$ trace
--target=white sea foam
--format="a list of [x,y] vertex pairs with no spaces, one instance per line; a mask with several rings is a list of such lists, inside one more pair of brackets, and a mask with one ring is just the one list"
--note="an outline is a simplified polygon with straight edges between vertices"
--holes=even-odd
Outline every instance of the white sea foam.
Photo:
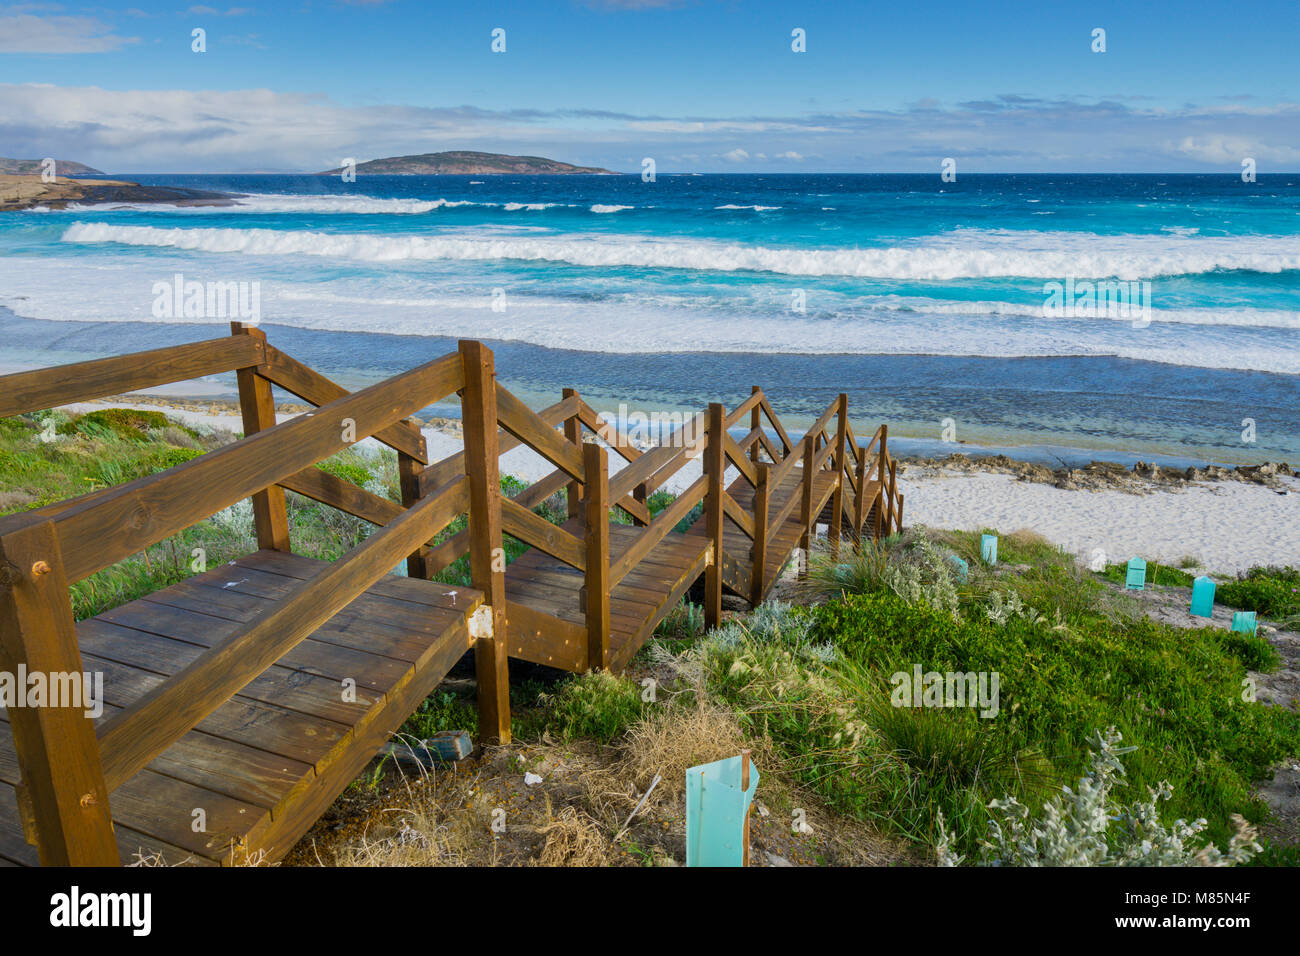
[[562,262],[589,267],[646,267],[728,272],[753,271],[805,276],[833,276],[932,281],[988,277],[1060,279],[1071,276],[1132,280],[1233,270],[1275,273],[1300,269],[1300,236],[1251,236],[1217,237],[1154,235],[1082,236],[1076,233],[964,229],[891,246],[848,248],[781,248],[703,240],[650,238],[636,235],[569,235],[562,237],[401,236],[376,234],[329,234],[304,230],[164,228],[77,222],[62,237],[65,242],[108,243],[252,255],[319,256],[358,261],[437,260],[521,260]]
[[716,210],[740,210],[767,211],[778,210],[784,207],[779,206],[725,204],[713,207]]
[[479,277],[476,270],[359,270],[323,260],[316,269],[301,261],[125,248],[85,258],[20,256],[0,257],[0,304],[28,318],[75,322],[152,322],[153,282],[180,273],[261,281],[263,323],[338,332],[484,338],[579,350],[606,349],[623,353],[661,353],[677,349],[725,352],[979,355],[989,357],[1116,356],[1178,365],[1300,374],[1300,350],[1279,345],[1279,331],[1269,328],[1218,329],[1160,324],[1134,331],[1130,323],[1095,319],[1044,319],[1022,314],[980,314],[967,303],[935,302],[891,308],[885,297],[870,297],[853,309],[799,315],[771,307],[769,292],[720,298],[707,290],[663,295],[632,284],[619,294],[591,299],[555,294],[550,282],[510,287],[508,310],[493,311],[491,290],[496,280]]
[[595,204],[590,207],[591,213],[613,213],[634,208],[633,206],[627,205],[619,205]]

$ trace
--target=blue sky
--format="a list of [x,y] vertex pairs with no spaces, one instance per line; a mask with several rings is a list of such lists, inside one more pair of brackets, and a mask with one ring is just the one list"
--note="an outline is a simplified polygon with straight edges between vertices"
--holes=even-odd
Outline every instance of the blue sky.
[[[109,171],[319,170],[341,160],[455,148],[530,153],[633,172],[650,155],[662,171],[931,171],[950,155],[967,171],[1238,171],[1243,157],[1255,158],[1261,172],[1300,169],[1300,104],[1294,46],[1300,31],[1300,3],[857,3],[625,0],[535,3],[324,2],[167,4],[136,0],[128,5],[0,4],[0,155],[77,159]],[[192,29],[206,30],[207,52],[191,51]],[[491,52],[492,29],[505,29],[506,52]],[[806,53],[790,49],[795,27],[806,31]],[[1091,50],[1093,29],[1105,29],[1106,52]]]

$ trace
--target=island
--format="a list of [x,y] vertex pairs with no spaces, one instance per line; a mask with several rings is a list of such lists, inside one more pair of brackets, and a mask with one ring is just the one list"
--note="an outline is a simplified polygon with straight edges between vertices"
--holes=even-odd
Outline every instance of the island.
[[[363,174],[406,175],[562,175],[586,174],[593,175],[618,175],[612,171],[603,168],[578,166],[547,158],[532,156],[518,156],[472,151],[445,151],[440,152],[375,159],[357,164],[354,171]],[[316,175],[338,175],[344,171],[342,166]]]

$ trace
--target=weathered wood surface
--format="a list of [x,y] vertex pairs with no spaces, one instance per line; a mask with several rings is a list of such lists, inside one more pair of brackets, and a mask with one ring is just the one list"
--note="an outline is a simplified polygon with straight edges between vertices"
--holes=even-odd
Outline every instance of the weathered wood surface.
[[[284,853],[334,797],[379,750],[393,731],[471,645],[465,620],[483,601],[478,591],[389,576],[374,585],[304,641],[109,793],[116,833],[115,851],[128,863],[137,851],[161,853],[166,862],[231,863],[264,849],[271,860]],[[290,554],[263,551],[204,573],[77,626],[84,670],[104,673],[105,708],[97,728],[136,708],[148,695],[205,653],[229,642],[246,625],[332,565]],[[17,864],[35,864],[35,849],[25,843],[12,789],[19,779],[11,734],[0,730],[0,858]],[[192,830],[194,809],[205,811],[206,833]],[[356,681],[354,700],[347,700],[344,681]]]

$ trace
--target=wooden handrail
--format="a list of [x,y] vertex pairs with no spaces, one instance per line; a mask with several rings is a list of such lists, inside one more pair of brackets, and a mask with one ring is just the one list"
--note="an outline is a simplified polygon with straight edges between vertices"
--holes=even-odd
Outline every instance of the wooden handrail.
[[[464,473],[465,457],[463,452],[458,452],[431,465],[423,471],[420,477],[421,494],[426,493],[444,484],[457,474]],[[577,399],[565,399],[534,414],[549,426],[554,427],[577,411]],[[498,431],[497,442],[498,454],[502,455],[525,443],[503,429]]]
[[262,364],[264,357],[262,342],[246,337],[223,337],[216,339],[0,376],[0,417],[6,417],[234,370]]
[[702,412],[684,424],[670,436],[668,442],[647,452],[610,479],[610,494],[617,499],[624,497],[640,484],[645,483],[649,490],[662,485],[663,481],[679,470],[686,460],[699,454],[707,429],[705,416]]
[[583,542],[574,535],[555,525],[509,498],[501,497],[503,532],[562,561],[580,571],[585,571],[587,566]]
[[404,514],[312,577],[293,586],[287,596],[242,625],[229,640],[209,649],[127,709],[111,716],[100,725],[98,733],[103,770],[109,791],[115,789],[280,658],[384,576],[405,556],[468,506],[469,479],[463,477],[437,495],[422,499]]
[[782,442],[785,457],[789,455],[794,451],[794,445],[764,393],[761,399],[761,406],[767,418],[777,432]]
[[[402,419],[462,386],[459,356],[451,355],[437,360],[167,470],[118,486],[107,494],[53,516],[61,540],[68,542],[96,542],[94,547],[69,547],[66,559],[68,581],[78,581],[340,451],[377,430]],[[6,530],[12,518],[0,519],[0,534]]]
[[506,389],[497,385],[497,399],[498,421],[505,430],[548,460],[555,466],[564,470],[572,477],[579,480],[583,480],[583,457],[581,452],[543,422],[520,400]]
[[649,524],[633,543],[623,550],[612,564],[610,571],[611,586],[615,586],[655,547],[659,544],[705,495],[708,476],[702,476],[683,492]]
[[[349,394],[346,389],[266,342],[264,362],[257,368],[257,374],[279,387],[316,407],[321,407]],[[376,440],[425,464],[429,464],[426,441],[418,427],[408,421],[401,421],[373,433]]]

